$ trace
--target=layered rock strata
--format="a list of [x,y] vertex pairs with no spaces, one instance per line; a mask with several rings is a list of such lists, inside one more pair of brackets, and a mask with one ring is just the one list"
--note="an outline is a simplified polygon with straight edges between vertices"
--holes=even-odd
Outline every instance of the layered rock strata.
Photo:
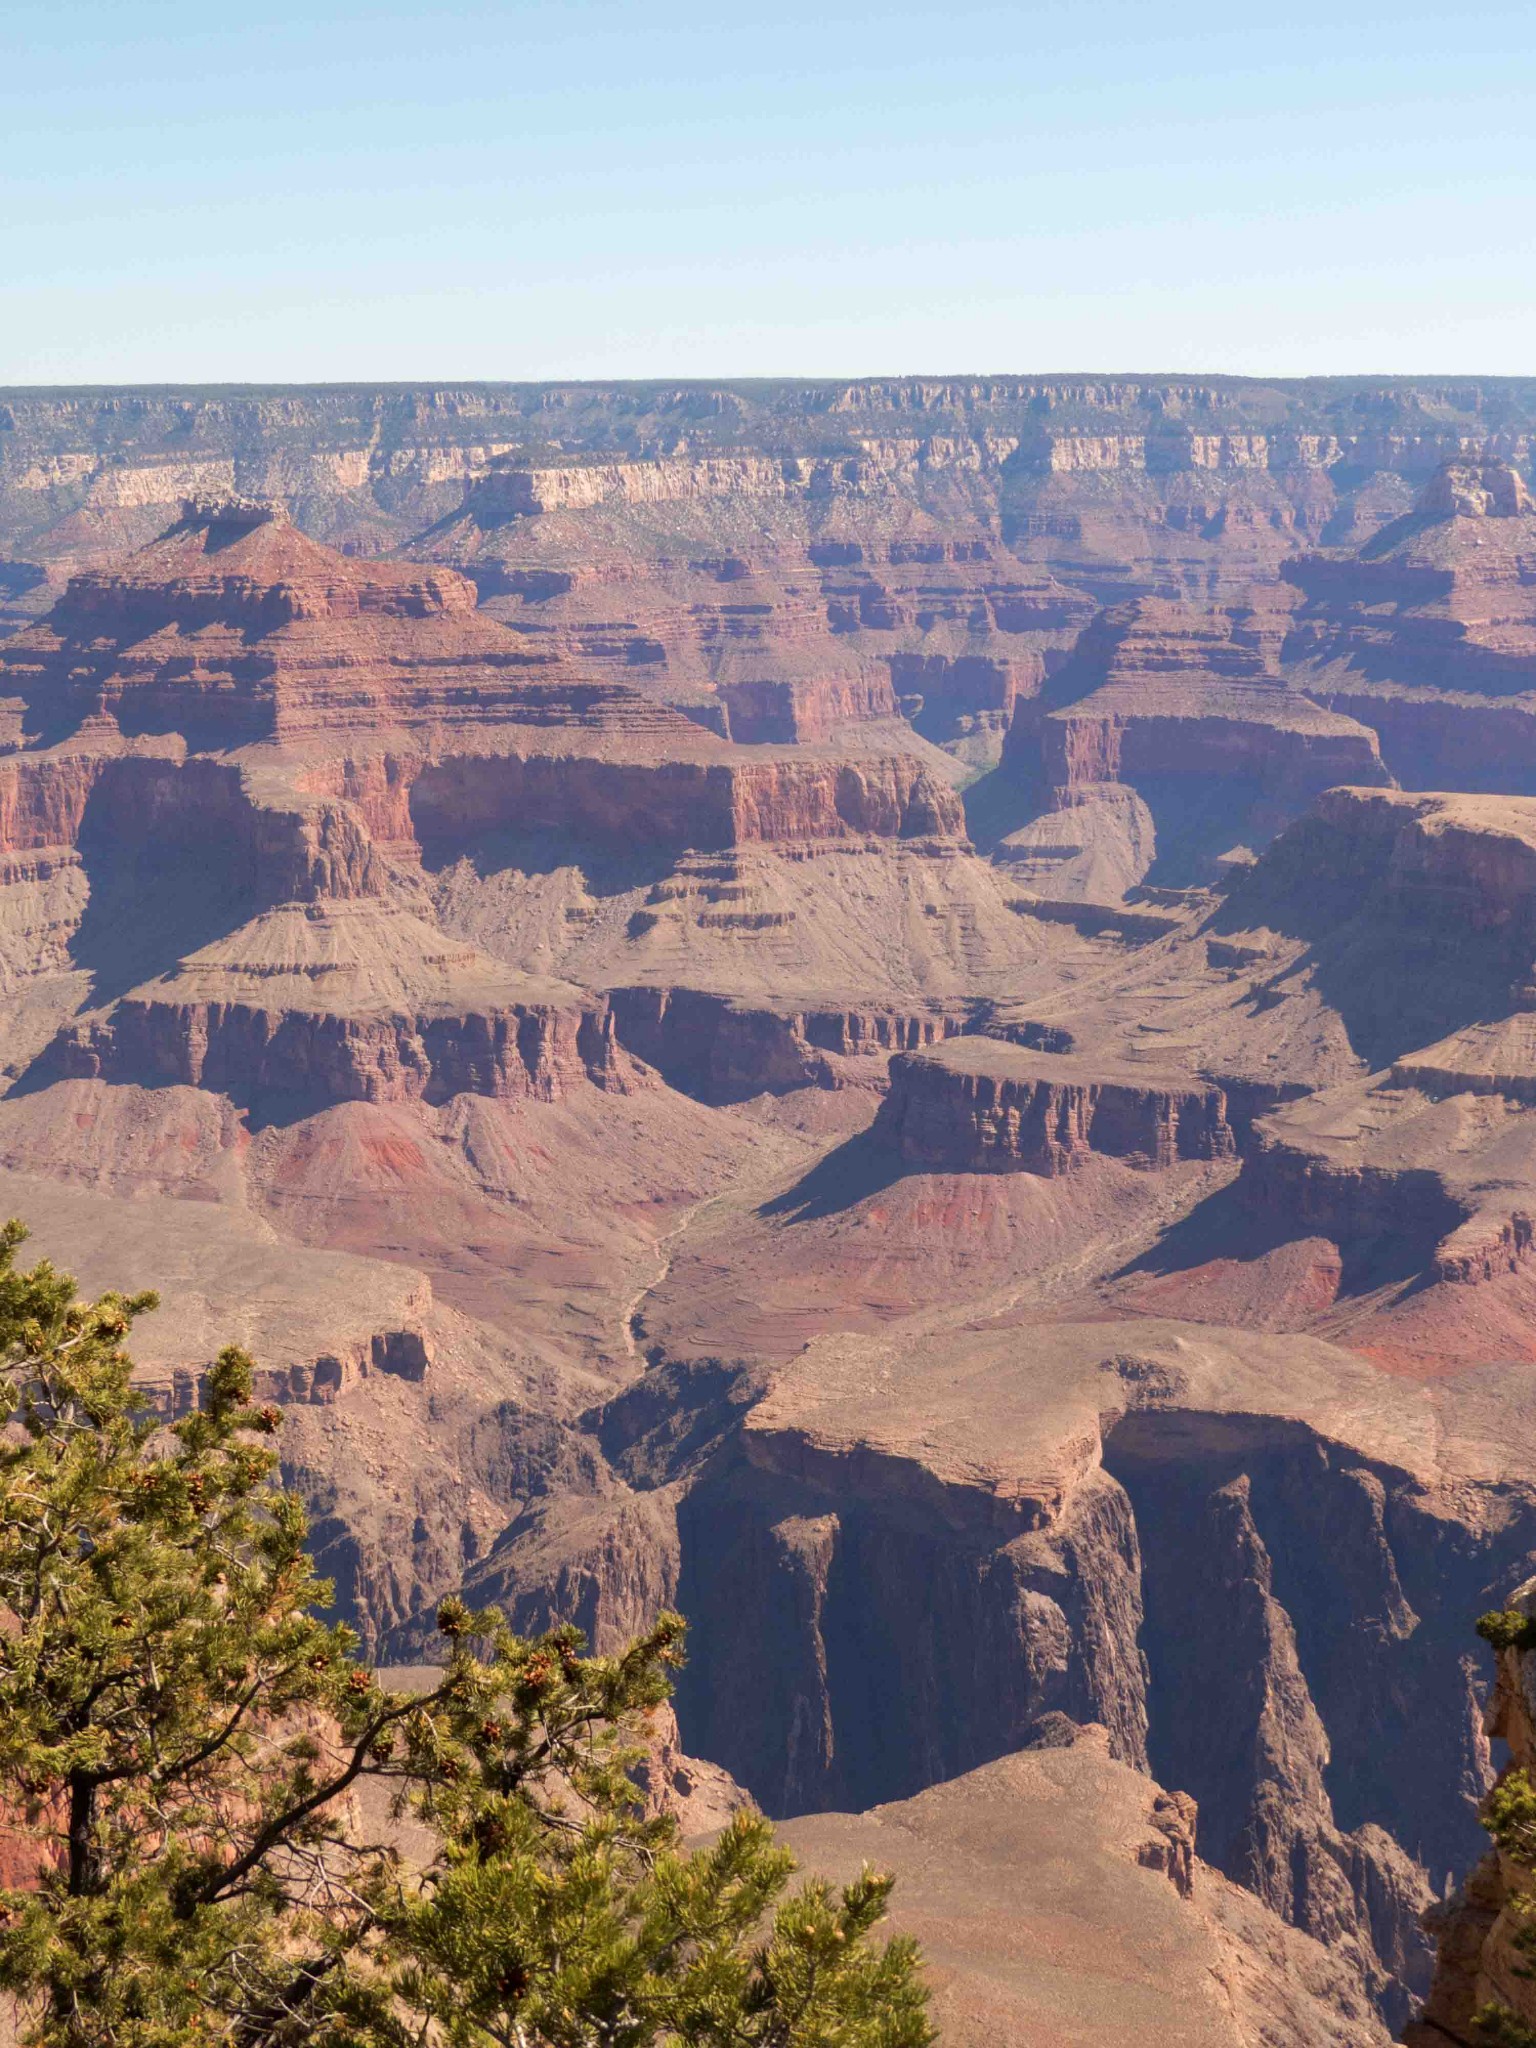
[[181,962],[169,976],[121,998],[109,1012],[69,1025],[43,1056],[40,1078],[125,1080],[148,1086],[197,1086],[245,1103],[289,1100],[302,1103],[444,1101],[458,1094],[555,1100],[581,1080],[620,1090],[643,1084],[645,1075],[619,1048],[609,1005],[576,989],[533,983],[405,914],[369,904],[281,909]]
[[631,839],[672,848],[723,849],[739,845],[874,838],[964,838],[964,816],[953,790],[912,757],[876,756],[843,761],[808,758],[755,761],[695,759],[627,760],[556,750],[459,756],[424,764],[409,785],[412,830],[431,859],[449,859],[473,837],[515,823],[519,830],[565,830],[607,842]]
[[[1504,1365],[1411,1400],[1365,1361],[1314,1340],[1152,1322],[1046,1325],[1016,1311],[963,1330],[904,1326],[880,1338],[819,1339],[765,1381],[714,1359],[658,1367],[605,1414],[603,1433],[616,1476],[582,1508],[540,1509],[470,1576],[474,1596],[506,1598],[527,1626],[554,1612],[578,1613],[600,1642],[616,1640],[650,1601],[678,1600],[695,1620],[695,1649],[678,1700],[687,1745],[717,1759],[775,1813],[895,1799],[1046,1736],[1054,1715],[1104,1724],[1112,1752],[1199,1802],[1205,1856],[1336,1955],[1399,2025],[1428,1975],[1416,1920],[1430,1897],[1422,1870],[1397,1844],[1416,1843],[1439,1874],[1476,1845],[1472,1805],[1489,1777],[1473,1688],[1457,1646],[1506,1559],[1524,1554],[1536,1512],[1505,1406],[1522,1373]],[[1455,1762],[1440,1778],[1412,1768],[1427,1743]],[[1207,1721],[1188,1716],[1191,1696],[1213,1702]]]
[[880,1055],[933,1044],[966,1027],[972,1014],[969,1006],[936,1004],[903,1010],[875,1004],[840,1009],[810,1005],[777,1007],[685,989],[634,987],[613,990],[610,997],[620,1042],[674,1085],[709,1102],[728,1103],[767,1091],[779,1093],[807,1086],[838,1087],[850,1073],[843,1062],[872,1054],[870,1084],[885,1079]]
[[900,1056],[891,1062],[891,1092],[881,1112],[880,1127],[911,1169],[945,1172],[1028,1172],[1053,1176],[1070,1171],[1094,1152],[1150,1169],[1165,1168],[1180,1159],[1229,1157],[1234,1148],[1222,1090],[1205,1084],[1103,1069],[1070,1055],[1040,1053],[988,1036],[951,1041],[934,1053]]
[[1529,385],[1519,380],[1395,380],[1363,390],[1357,382],[1005,376],[670,385],[503,385],[7,393],[0,416],[0,557],[47,563],[124,550],[165,524],[178,499],[197,491],[287,498],[317,534],[363,543],[372,553],[454,513],[469,486],[500,490],[508,517],[563,518],[573,506],[695,499],[717,507],[848,487],[861,471],[903,484],[986,481],[1013,535],[1106,576],[1116,560],[1097,532],[1120,515],[1118,539],[1210,561],[1325,530],[1396,494],[1395,511],[1442,459],[1470,454],[1527,463],[1533,424]]
[[1261,886],[1271,891],[1313,892],[1305,910],[1314,920],[1341,902],[1358,912],[1377,905],[1390,919],[1427,926],[1446,934],[1462,932],[1483,946],[1503,945],[1513,961],[1536,946],[1536,801],[1524,799],[1340,788],[1323,794],[1306,817],[1273,849]]
[[[59,609],[0,652],[0,1064],[25,1081],[0,1108],[7,1202],[48,1220],[47,1249],[106,1283],[154,1281],[199,1303],[150,1361],[173,1408],[231,1323],[292,1409],[283,1443],[340,1602],[370,1642],[420,1652],[437,1596],[463,1580],[526,1626],[570,1614],[607,1646],[672,1602],[695,1623],[681,1707],[688,1741],[779,1811],[907,1798],[1094,1722],[1136,1788],[1127,1872],[1202,1913],[1190,1805],[1251,1962],[1324,1944],[1355,2039],[1403,2016],[1424,1972],[1414,1928],[1426,1888],[1477,1846],[1469,1808],[1488,1777],[1464,1627],[1531,1550],[1532,1145],[1528,1141],[1534,827],[1518,805],[1389,791],[1353,697],[1467,713],[1456,772],[1500,774],[1524,701],[1386,680],[1308,640],[1346,600],[1273,585],[1283,556],[1337,540],[1367,565],[1454,540],[1460,645],[1512,659],[1526,509],[1492,471],[1447,476],[1377,550],[1360,547],[1446,454],[1529,458],[1519,393],[1003,379],[744,389],[346,394],[189,400],[175,432],[163,398],[0,415],[0,530],[24,499],[48,574],[21,589],[18,617]],[[175,487],[288,495],[295,524],[221,500],[119,571],[96,557],[154,532]],[[1441,597],[1407,588],[1347,627],[1408,638]],[[1358,786],[1325,796],[1256,863],[1243,853],[1340,772]],[[417,537],[396,564],[329,553],[299,526],[369,547]],[[1281,2040],[1316,2018],[1282,2003]]]
[[1387,765],[1410,788],[1536,793],[1536,612],[1529,594],[1536,544],[1536,509],[1518,473],[1504,461],[1455,459],[1430,479],[1411,510],[1350,554],[1306,554],[1283,569],[1304,598],[1284,648],[1286,671],[1320,703],[1367,723],[1378,733]]
[[[1040,698],[1019,702],[1009,727],[1002,760],[1049,814],[1127,788],[1149,807],[1161,870],[1173,879],[1206,878],[1211,859],[1233,845],[1263,846],[1322,790],[1338,784],[1378,784],[1390,781],[1369,726],[1321,707],[1283,677],[1278,663],[1285,613],[1206,608],[1146,598],[1100,612]],[[1149,832],[1145,860],[1131,872],[1132,881],[1147,873],[1155,852]]]
[[1410,514],[1386,527],[1352,556],[1309,555],[1287,564],[1284,573],[1307,600],[1286,643],[1289,662],[1346,663],[1368,678],[1497,696],[1523,692],[1536,685],[1536,618],[1528,592],[1530,563],[1536,550],[1536,505],[1515,469],[1501,461],[1455,459],[1440,469],[1420,493]]
[[554,650],[535,647],[477,613],[474,586],[448,568],[428,570],[339,556],[303,535],[272,505],[189,500],[178,523],[123,565],[76,574],[44,621],[8,641],[4,685],[25,699],[43,736],[107,719],[128,733],[176,731],[213,747],[424,724],[493,723],[683,727],[686,722],[616,683],[589,681],[562,669]]
[[1374,741],[1368,730],[1323,711],[1286,683],[1278,666],[1286,614],[1202,608],[1146,598],[1102,611],[1078,639],[1070,659],[1054,678],[1042,737],[1048,781],[1058,786],[1237,770],[1295,800],[1337,783],[1382,779]]

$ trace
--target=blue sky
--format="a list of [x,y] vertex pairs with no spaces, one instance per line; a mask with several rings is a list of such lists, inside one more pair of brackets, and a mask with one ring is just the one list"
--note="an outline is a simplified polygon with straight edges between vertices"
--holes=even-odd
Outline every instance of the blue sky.
[[0,0],[0,383],[724,376],[1079,369],[1536,374],[1536,12],[1531,6],[1241,5],[1103,0],[1021,5],[651,4],[361,5],[217,0]]

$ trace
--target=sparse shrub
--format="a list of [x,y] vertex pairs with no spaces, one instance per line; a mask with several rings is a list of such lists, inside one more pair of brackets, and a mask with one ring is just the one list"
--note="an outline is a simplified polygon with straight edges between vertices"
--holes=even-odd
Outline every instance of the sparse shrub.
[[1512,1609],[1490,1611],[1481,1616],[1475,1625],[1477,1634],[1497,1652],[1512,1649],[1524,1652],[1536,1648],[1536,1620]]

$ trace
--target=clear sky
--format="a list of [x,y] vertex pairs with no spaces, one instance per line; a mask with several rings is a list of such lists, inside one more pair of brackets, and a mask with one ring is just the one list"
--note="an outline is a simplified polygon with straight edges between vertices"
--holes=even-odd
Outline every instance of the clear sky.
[[0,0],[0,383],[662,377],[1087,369],[1536,374],[1536,9],[1532,5],[1166,0],[862,5],[806,0],[555,0],[555,4],[346,4],[331,0]]

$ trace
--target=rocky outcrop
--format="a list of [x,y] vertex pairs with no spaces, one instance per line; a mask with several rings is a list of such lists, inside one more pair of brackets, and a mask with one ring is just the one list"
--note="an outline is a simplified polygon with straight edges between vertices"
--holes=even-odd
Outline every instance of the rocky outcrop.
[[[692,1489],[679,1510],[683,1562],[678,1596],[709,1653],[680,1683],[679,1708],[689,1743],[725,1764],[773,1814],[856,1807],[912,1792],[1025,1743],[1041,1718],[1057,1713],[1107,1726],[1115,1753],[1136,1764],[1144,1759],[1144,1713],[1134,1646],[1138,1630],[1137,1553],[1123,1497],[1113,1484],[1088,1485],[1059,1518],[997,1515],[912,1473],[811,1464],[795,1438],[767,1432],[751,1437],[748,1465]],[[937,1712],[954,1660],[961,1659],[976,1679]],[[749,1611],[759,1618],[749,1633],[739,1623]]]
[[1536,688],[1536,611],[1530,596],[1529,562],[1536,544],[1536,504],[1509,462],[1456,456],[1432,477],[1408,514],[1387,526],[1354,554],[1303,555],[1283,571],[1305,599],[1286,644],[1284,660],[1310,692],[1339,702],[1352,689],[1367,712],[1372,689],[1385,688],[1388,709],[1401,736],[1417,706],[1400,691],[1425,691],[1423,713],[1439,698],[1442,724],[1469,723],[1480,707],[1455,700],[1468,694],[1504,698]]
[[562,666],[557,649],[533,645],[477,612],[474,585],[450,569],[375,562],[337,554],[300,533],[275,507],[232,500],[189,503],[164,535],[117,566],[79,573],[42,622],[8,640],[0,657],[0,691],[23,700],[31,728],[46,738],[105,723],[128,734],[179,733],[206,747],[415,726],[565,723],[583,727],[687,731],[687,721],[622,685],[583,677]]
[[1130,787],[1150,802],[1160,838],[1171,847],[1208,840],[1212,855],[1236,842],[1262,845],[1320,791],[1341,783],[1368,784],[1389,781],[1370,728],[1318,705],[1283,679],[1278,663],[1285,614],[1194,606],[1146,598],[1100,612],[1041,697],[1017,705],[1004,747],[1004,763],[1032,785],[1047,808],[1064,808],[1101,785]]
[[[255,1402],[328,1407],[334,1404],[344,1391],[372,1373],[390,1374],[412,1382],[425,1381],[434,1362],[432,1339],[419,1328],[383,1329],[335,1352],[319,1352],[312,1358],[276,1367],[258,1366],[252,1383]],[[162,1376],[142,1375],[137,1381],[151,1410],[169,1423],[200,1408],[206,1393],[206,1373],[179,1367]],[[430,1287],[424,1289],[423,1308],[430,1308]]]
[[[846,1084],[850,1071],[840,1062],[860,1054],[878,1055],[935,1044],[969,1023],[968,1006],[937,1004],[916,1009],[776,1007],[685,989],[635,987],[612,990],[610,1000],[621,1045],[661,1073],[669,1084],[708,1102],[724,1103],[811,1086],[834,1088]],[[884,1082],[883,1062],[871,1061],[870,1086]]]
[[1195,1806],[1110,1758],[1102,1730],[1089,1727],[865,1814],[806,1815],[780,1830],[806,1868],[842,1883],[870,1862],[896,1875],[890,1924],[920,1941],[934,1997],[933,2018],[950,2048],[1090,2037],[1105,2048],[1179,2042],[1182,2048],[1376,2048],[1390,2038],[1340,1957],[1278,1919],[1195,1856]]
[[[1503,1847],[1495,1843],[1457,1891],[1426,1918],[1437,1944],[1434,1977],[1420,2017],[1402,2036],[1411,2048],[1484,2048],[1487,2042],[1521,2037],[1479,2023],[1497,2012],[1519,2029],[1536,2029],[1536,1984],[1529,1963],[1530,1900],[1536,1879],[1536,1858],[1520,1853],[1520,1844],[1508,1839]],[[1529,1774],[1536,1765],[1536,1654],[1516,1636],[1495,1648],[1495,1684],[1484,1715],[1488,1735],[1508,1746],[1501,1782],[1516,1773]],[[1517,1629],[1536,1615],[1536,1581],[1526,1581],[1511,1594],[1500,1613]]]
[[1299,811],[1317,792],[1345,783],[1386,782],[1373,734],[1365,726],[1276,693],[1274,699],[1236,704],[1208,701],[1181,711],[1162,711],[1150,704],[1114,709],[1092,702],[1050,716],[1043,731],[1044,770],[1053,787],[1075,794],[1093,783],[1126,784],[1137,788],[1169,778],[1231,778],[1256,783],[1271,799],[1276,814]]
[[[693,1620],[693,1653],[678,1696],[687,1746],[720,1762],[771,1812],[857,1807],[909,1794],[1016,1748],[1062,1740],[1061,1721],[1102,1723],[1110,1750],[1200,1806],[1199,1852],[1280,1918],[1324,1945],[1396,2026],[1428,1979],[1416,1922],[1430,1895],[1416,1849],[1438,1874],[1467,1856],[1488,1761],[1458,1643],[1504,1558],[1522,1555],[1532,1527],[1529,1490],[1429,1485],[1419,1463],[1449,1402],[1414,1403],[1356,1359],[1334,1414],[1350,1438],[1392,1429],[1413,1470],[1295,1421],[1318,1370],[1337,1378],[1339,1354],[1310,1340],[1122,1322],[1065,1328],[1006,1318],[987,1329],[880,1341],[818,1339],[767,1387],[713,1359],[686,1371],[663,1363],[606,1411],[604,1441],[630,1486],[578,1517],[580,1571],[563,1597],[549,1522],[531,1523],[497,1555],[495,1583],[531,1617],[579,1598],[585,1625],[613,1641],[642,1584],[664,1585]],[[1148,1849],[1171,1879],[1183,1869],[1179,1807]],[[1450,1761],[1438,1777],[1413,1768],[1429,1744]]]
[[893,689],[902,699],[919,698],[913,715],[931,720],[939,716],[952,731],[966,718],[990,720],[1005,728],[1018,698],[1037,695],[1045,679],[1045,663],[1041,654],[1010,655],[998,654],[961,654],[953,656],[929,653],[896,654],[888,658]]
[[155,1087],[190,1085],[226,1094],[236,1101],[317,1106],[344,1101],[440,1103],[465,1092],[506,1100],[556,1100],[582,1081],[619,1091],[643,1084],[643,1077],[617,1044],[612,1013],[600,998],[567,1008],[527,1003],[447,1014],[352,1015],[315,1008],[276,1010],[240,1003],[187,1003],[138,996],[121,999],[105,1017],[89,1018],[66,1030],[43,1057],[49,1079],[102,1079]]
[[1407,1271],[1427,1268],[1435,1257],[1436,1247],[1466,1220],[1468,1207],[1449,1190],[1443,1172],[1431,1166],[1393,1165],[1311,1149],[1303,1138],[1289,1136],[1297,1120],[1282,1117],[1273,1124],[1257,1124],[1254,1147],[1239,1183],[1241,1199],[1254,1214],[1283,1225],[1300,1237],[1318,1235],[1345,1246],[1391,1241]]
[[890,1092],[877,1126],[910,1169],[945,1172],[1027,1172],[1051,1176],[1069,1172],[1095,1152],[1150,1169],[1165,1168],[1182,1158],[1218,1159],[1233,1153],[1233,1139],[1221,1089],[1190,1079],[1176,1081],[1099,1068],[1082,1058],[1044,1053],[989,1037],[954,1040],[937,1053],[899,1057],[892,1062]]
[[[1154,1669],[1154,1697],[1168,1698],[1186,1683],[1198,1684],[1210,1712],[1198,1723],[1154,1715],[1151,1738],[1153,1774],[1194,1793],[1202,1812],[1202,1854],[1276,1912],[1344,1957],[1385,2002],[1394,2024],[1407,2017],[1407,1992],[1424,1987],[1426,1959],[1414,1925],[1429,1899],[1423,1873],[1384,1830],[1370,1827],[1348,1837],[1337,1828],[1326,1782],[1331,1747],[1301,1667],[1292,1619],[1275,1597],[1273,1563],[1253,1517],[1252,1482],[1246,1472],[1206,1492],[1166,1473],[1155,1486],[1138,1470],[1131,1481],[1146,1556],[1147,1650]],[[1393,1586],[1388,1625],[1401,1631],[1412,1625],[1399,1589]],[[1226,1662],[1213,1662],[1203,1645],[1221,1642]]]
[[377,900],[385,884],[384,870],[362,818],[350,804],[300,793],[281,776],[259,776],[215,760],[107,750],[97,754],[63,748],[35,759],[20,754],[0,763],[0,886],[38,941],[13,964],[31,973],[60,965],[55,949],[41,943],[40,908],[30,905],[27,892],[42,889],[63,915],[58,942],[69,945],[85,933],[90,958],[127,956],[143,897],[152,897],[163,916],[209,917],[213,902],[228,922],[279,904]]
[[964,837],[964,816],[954,792],[911,757],[862,758],[845,762],[800,758],[746,763],[673,759],[655,761],[611,760],[588,754],[507,752],[486,756],[457,756],[422,766],[410,788],[410,808],[415,834],[431,859],[449,859],[478,835],[515,825],[519,830],[558,829],[613,841],[707,850],[757,843],[768,845],[868,837]]
[[1521,478],[1509,464],[1492,457],[1452,460],[1442,466],[1421,492],[1415,509],[1421,517],[1432,520],[1459,517],[1516,517],[1536,512],[1536,504]]
[[1318,797],[1311,811],[1271,851],[1259,880],[1271,892],[1312,889],[1315,914],[1325,915],[1339,899],[1359,910],[1372,906],[1386,917],[1444,934],[1464,933],[1501,944],[1512,961],[1536,951],[1536,804],[1533,800],[1340,788]]
[[723,683],[720,693],[725,703],[727,735],[733,740],[745,744],[794,744],[826,740],[843,724],[874,719],[894,719],[897,709],[888,676],[873,670],[863,674],[838,674],[801,680],[745,679]]
[[672,1815],[684,1835],[699,1836],[724,1826],[734,1814],[753,1807],[751,1797],[719,1766],[683,1752],[673,1709],[668,1705],[651,1711],[645,1724],[646,1755],[629,1773],[641,1792],[648,1811]]

